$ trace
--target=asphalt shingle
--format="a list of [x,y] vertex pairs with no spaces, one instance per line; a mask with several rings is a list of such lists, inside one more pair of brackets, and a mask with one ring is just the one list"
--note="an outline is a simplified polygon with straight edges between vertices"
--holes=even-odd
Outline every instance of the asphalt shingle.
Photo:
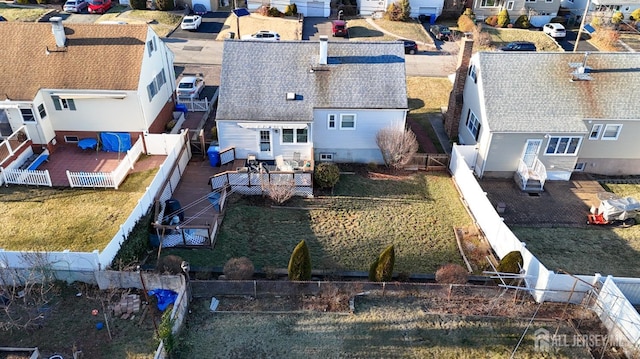
[[[407,108],[407,100],[404,49],[402,42],[328,42],[328,65],[318,65],[320,46],[318,42],[300,41],[284,41],[276,42],[227,40],[224,45],[219,102],[216,119],[223,120],[287,121],[309,121],[314,108],[374,109]],[[296,93],[297,101],[286,100],[286,93]]]
[[8,98],[12,100],[33,100],[38,90],[43,88],[58,89],[129,90],[137,90],[148,30],[148,25],[64,24],[67,40],[65,48],[57,48],[52,30],[52,23],[0,22],[0,61],[3,65],[3,69],[0,73],[0,101]]
[[588,75],[592,80],[571,81],[576,64],[585,63],[585,53],[528,53],[482,52],[477,54],[480,66],[479,70],[486,107],[486,120],[491,131],[498,132],[588,132],[583,121],[587,119],[640,119],[640,106],[640,53],[590,53],[586,59],[586,66],[592,69]]

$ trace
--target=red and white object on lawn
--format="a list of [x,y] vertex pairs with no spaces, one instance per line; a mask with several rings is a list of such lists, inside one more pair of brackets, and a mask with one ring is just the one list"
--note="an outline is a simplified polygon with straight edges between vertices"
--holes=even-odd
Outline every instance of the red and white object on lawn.
[[628,227],[636,224],[636,217],[640,209],[640,201],[639,201],[632,197],[625,197],[623,198],[609,192],[600,192],[597,196],[601,202],[599,207],[592,206],[588,217],[587,224],[602,225],[608,225],[610,224]]

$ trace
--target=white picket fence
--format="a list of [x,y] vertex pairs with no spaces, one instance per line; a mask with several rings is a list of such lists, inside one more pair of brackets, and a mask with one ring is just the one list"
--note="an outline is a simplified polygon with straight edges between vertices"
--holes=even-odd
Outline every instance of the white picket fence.
[[4,182],[5,183],[28,185],[45,186],[51,187],[52,183],[49,172],[48,170],[30,170],[24,169],[24,170],[12,168],[0,168]]
[[[497,255],[502,258],[511,251],[521,251],[524,263],[525,284],[531,294],[537,302],[546,301],[580,303],[601,284],[601,277],[598,273],[592,276],[584,275],[574,276],[556,273],[546,268],[508,228],[495,210],[473,174],[472,168],[476,153],[474,146],[466,146],[454,145],[449,169],[465,203],[471,212],[476,223],[483,233]],[[628,357],[638,357],[636,352],[640,347],[640,317],[629,300],[617,286],[614,278],[608,277],[600,290],[594,309],[599,315],[609,330],[616,335],[616,340],[627,352],[636,354]],[[635,295],[636,303],[640,302],[640,279],[621,280],[621,285],[626,285],[627,291]]]
[[134,168],[135,163],[143,152],[144,149],[142,137],[140,136],[134,145],[128,150],[126,155],[118,165],[114,171],[110,172],[72,172],[67,170],[66,172],[70,187],[106,188],[113,188],[117,189],[127,176],[129,172],[129,170]]
[[206,98],[196,100],[192,100],[179,98],[177,100],[179,104],[181,104],[185,105],[188,111],[191,112],[205,112],[209,111],[210,104],[209,99],[205,97]]

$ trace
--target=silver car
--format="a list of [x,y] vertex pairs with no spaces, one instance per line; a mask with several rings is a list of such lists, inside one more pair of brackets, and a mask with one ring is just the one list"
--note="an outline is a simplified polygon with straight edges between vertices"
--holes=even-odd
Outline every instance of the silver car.
[[83,10],[87,8],[88,4],[85,0],[67,0],[64,5],[63,7],[63,11],[71,13],[79,13],[83,11]]

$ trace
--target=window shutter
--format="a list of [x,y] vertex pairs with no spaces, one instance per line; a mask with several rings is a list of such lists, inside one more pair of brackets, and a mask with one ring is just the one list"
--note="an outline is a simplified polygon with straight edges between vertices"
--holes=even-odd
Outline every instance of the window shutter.
[[481,124],[478,124],[477,133],[476,131],[475,140],[477,141],[479,137],[481,126]]
[[60,100],[58,96],[51,96],[51,98],[53,102],[54,106],[56,110],[62,110],[62,108],[59,100]]
[[75,103],[73,99],[67,99],[67,103],[70,110],[75,111],[76,109]]

